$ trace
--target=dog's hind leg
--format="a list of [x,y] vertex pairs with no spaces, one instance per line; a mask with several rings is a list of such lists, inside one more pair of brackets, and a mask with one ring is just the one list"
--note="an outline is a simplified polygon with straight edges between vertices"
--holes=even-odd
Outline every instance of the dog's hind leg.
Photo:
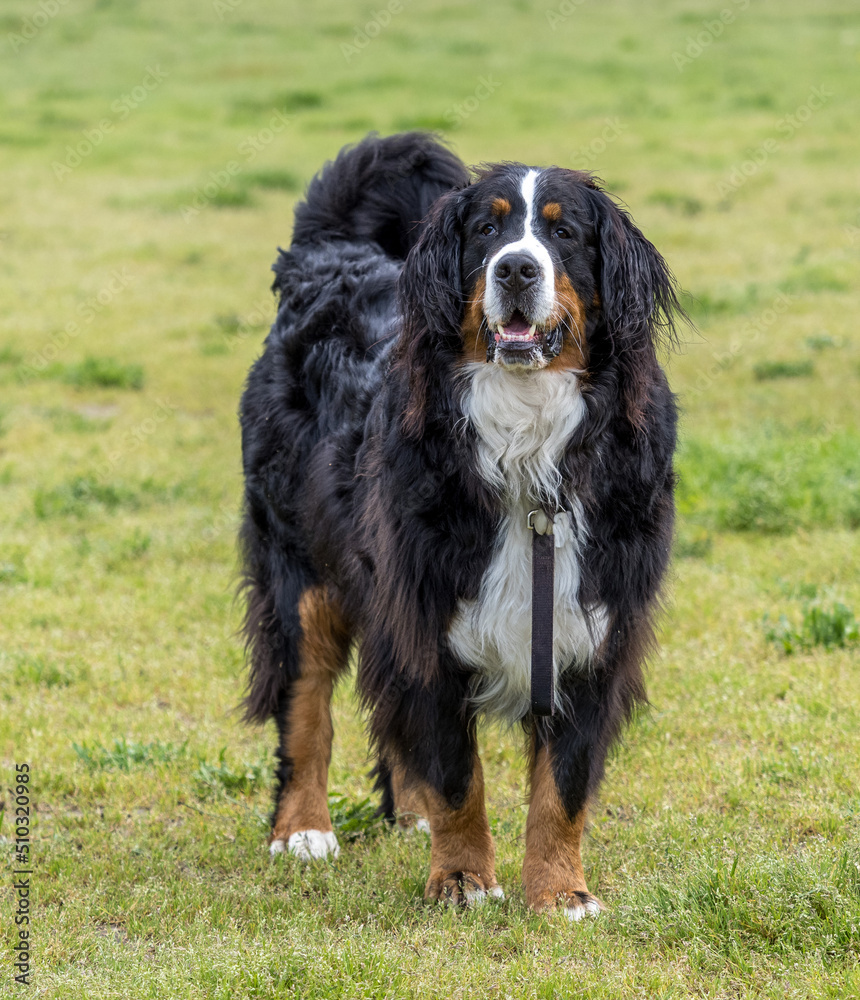
[[381,794],[381,804],[377,813],[400,831],[409,833],[417,831],[430,834],[429,822],[426,817],[426,804],[423,797],[407,781],[403,769],[396,765],[392,767],[381,757],[371,774],[375,781],[375,790]]
[[416,831],[430,834],[430,825],[427,816],[428,808],[425,797],[417,793],[415,788],[408,782],[404,772],[400,767],[395,767],[392,772],[391,779],[395,814],[398,827],[405,832]]
[[298,676],[293,679],[281,700],[276,717],[279,734],[278,756],[280,760],[275,812],[273,817],[270,844],[272,855],[286,851],[304,860],[338,855],[339,848],[333,831],[327,800],[327,783],[333,734],[330,707],[334,684],[347,665],[351,635],[337,605],[324,587],[316,586],[304,590],[299,602]]

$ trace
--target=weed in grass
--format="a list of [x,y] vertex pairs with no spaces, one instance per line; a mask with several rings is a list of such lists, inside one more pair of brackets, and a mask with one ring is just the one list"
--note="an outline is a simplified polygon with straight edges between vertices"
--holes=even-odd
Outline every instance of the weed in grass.
[[247,763],[235,768],[226,762],[226,747],[219,751],[217,762],[213,764],[201,759],[193,776],[201,796],[247,794],[268,783],[271,772],[270,766],[264,761],[251,764]]
[[181,480],[170,484],[163,484],[149,477],[134,486],[121,482],[102,482],[90,475],[78,475],[52,488],[40,487],[35,490],[33,496],[33,511],[41,521],[63,516],[73,516],[81,518],[106,511],[113,514],[121,510],[136,511],[150,503],[171,503],[183,497],[190,497],[194,491],[193,486]]
[[235,112],[256,118],[262,115],[270,114],[274,110],[290,113],[318,108],[324,105],[324,98],[322,94],[316,91],[290,91],[273,94],[263,98],[250,97],[240,98],[232,102],[232,107]]
[[129,563],[138,561],[148,554],[152,541],[151,535],[142,531],[139,527],[136,527],[130,536],[123,538],[115,545],[106,563],[106,568],[111,572],[115,572],[123,568]]
[[851,287],[850,282],[838,275],[830,268],[824,265],[818,265],[799,270],[791,275],[780,284],[781,290],[789,293],[822,292],[837,292],[846,291]]
[[267,190],[277,190],[289,192],[296,192],[302,189],[303,183],[296,175],[286,170],[271,169],[246,174],[243,179],[245,184],[251,187],[256,187]]
[[792,530],[797,524],[796,518],[788,503],[786,494],[779,483],[771,479],[752,475],[738,480],[735,484],[732,495],[721,519],[721,526],[730,531],[755,532],[773,534],[780,534]]
[[111,749],[99,743],[72,743],[73,750],[88,771],[116,770],[129,773],[132,769],[149,767],[159,764],[171,764],[187,757],[187,741],[179,744],[157,740],[146,743],[130,741],[125,738],[115,739]]
[[41,688],[49,688],[67,687],[87,677],[90,671],[84,666],[73,667],[62,665],[41,655],[35,655],[27,653],[9,654],[0,654],[0,664],[12,679],[13,683],[26,687]]
[[747,759],[744,764],[744,777],[753,781],[763,780],[769,783],[782,786],[813,787],[821,783],[827,773],[832,772],[834,765],[834,761],[831,755],[823,755],[817,751],[797,746],[793,746],[778,753],[763,754],[759,757]]
[[115,388],[139,390],[144,386],[144,371],[140,364],[125,364],[109,357],[87,357],[78,364],[54,367],[51,370],[58,374],[61,380],[78,388]]
[[822,647],[828,650],[855,645],[860,641],[860,626],[852,610],[840,602],[827,606],[817,603],[807,602],[803,608],[800,624],[796,625],[787,615],[781,614],[775,623],[771,624],[767,616],[764,623],[766,640],[781,646],[786,654]]
[[647,199],[649,203],[663,206],[673,211],[677,211],[686,216],[694,216],[700,213],[704,207],[700,199],[674,191],[660,189],[651,193]]
[[711,553],[713,546],[713,537],[707,530],[699,529],[698,530],[682,531],[677,534],[673,548],[674,555],[678,558],[685,559],[691,559],[704,558]]
[[215,316],[215,325],[221,333],[231,335],[238,333],[242,326],[242,318],[235,313],[228,313]]
[[0,561],[0,585],[4,584],[9,585],[27,582],[27,574],[22,560],[11,560]]
[[753,373],[756,380],[763,381],[784,378],[809,377],[814,374],[814,366],[812,361],[807,359],[795,361],[763,361],[754,365]]
[[841,338],[836,338],[827,333],[821,333],[805,338],[805,344],[810,350],[817,351],[821,351],[833,348],[840,348],[844,346]]
[[38,518],[44,520],[59,516],[70,516],[83,517],[97,509],[106,510],[111,513],[122,507],[135,509],[140,505],[140,498],[137,492],[123,485],[116,483],[102,483],[88,476],[77,476],[53,488],[49,489],[37,488],[33,497],[34,512]]
[[209,204],[217,208],[246,208],[255,204],[250,188],[240,185],[235,187],[226,187],[220,188],[213,193],[209,199]]
[[754,283],[750,283],[743,289],[730,294],[715,295],[705,290],[695,293],[681,291],[681,302],[690,317],[697,322],[706,323],[720,317],[745,313],[757,305],[760,299],[759,289]]
[[333,792],[328,795],[328,804],[334,829],[342,840],[353,841],[381,832],[385,825],[379,812],[378,803],[369,798],[353,801],[345,794]]

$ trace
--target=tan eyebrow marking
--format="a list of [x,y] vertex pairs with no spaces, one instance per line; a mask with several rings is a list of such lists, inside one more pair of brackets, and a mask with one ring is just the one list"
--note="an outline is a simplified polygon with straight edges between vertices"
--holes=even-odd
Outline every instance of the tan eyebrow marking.
[[493,200],[491,207],[494,214],[502,215],[506,215],[510,213],[512,207],[510,201],[505,198],[499,197]]
[[545,204],[541,213],[546,220],[551,221],[558,221],[562,215],[562,210],[559,203],[551,202]]

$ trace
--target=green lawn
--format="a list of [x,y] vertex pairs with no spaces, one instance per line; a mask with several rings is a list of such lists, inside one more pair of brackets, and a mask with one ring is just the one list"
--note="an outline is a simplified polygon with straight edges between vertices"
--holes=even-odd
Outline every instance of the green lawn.
[[[29,762],[33,803],[32,986],[15,987],[12,864],[0,892],[0,994],[57,998],[721,997],[860,997],[860,544],[860,290],[860,12],[854,2],[564,0],[551,8],[516,0],[479,4],[410,0],[365,5],[234,0],[3,0],[0,16],[0,744],[3,850],[12,861],[14,764]],[[274,315],[269,270],[277,245],[289,243],[292,205],[318,165],[368,129],[438,128],[469,163],[503,158],[595,169],[675,268],[698,328],[668,365],[683,407],[678,542],[659,654],[650,665],[651,702],[612,759],[584,849],[587,875],[609,912],[585,925],[528,913],[518,884],[526,811],[518,735],[491,729],[482,734],[490,813],[507,900],[470,913],[423,905],[429,844],[368,825],[366,745],[347,685],[338,694],[331,786],[344,848],[337,863],[308,868],[266,855],[273,731],[245,728],[235,710],[244,686],[234,543],[241,487],[236,407],[244,376]]]

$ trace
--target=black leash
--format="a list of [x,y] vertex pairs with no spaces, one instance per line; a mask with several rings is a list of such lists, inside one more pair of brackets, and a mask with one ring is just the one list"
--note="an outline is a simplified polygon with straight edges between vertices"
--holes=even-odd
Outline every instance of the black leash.
[[555,542],[553,532],[553,520],[541,510],[532,510],[528,516],[528,527],[534,532],[532,546],[532,630],[531,657],[531,710],[534,715],[551,716],[555,713],[555,689],[553,665],[554,556]]

